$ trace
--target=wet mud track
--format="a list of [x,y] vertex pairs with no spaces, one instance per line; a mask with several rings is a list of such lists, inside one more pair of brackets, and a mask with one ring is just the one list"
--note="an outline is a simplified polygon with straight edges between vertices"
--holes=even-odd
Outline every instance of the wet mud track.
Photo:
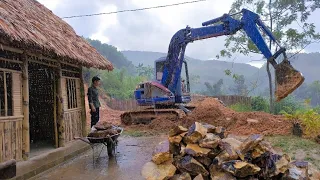
[[109,159],[106,147],[104,149],[101,154],[99,158],[97,158],[100,151],[101,147],[95,148],[95,160],[93,165],[92,153],[91,149],[85,153],[78,156],[72,160],[68,161],[61,165],[43,173],[31,179],[34,180],[142,180],[141,171],[142,166],[147,162],[151,160],[152,153],[156,145],[161,141],[166,139],[166,136],[154,136],[152,137],[119,137],[119,142],[115,157]]

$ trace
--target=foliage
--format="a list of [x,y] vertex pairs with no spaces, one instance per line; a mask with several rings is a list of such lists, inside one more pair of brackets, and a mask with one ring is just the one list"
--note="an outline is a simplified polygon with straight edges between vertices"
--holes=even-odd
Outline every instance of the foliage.
[[128,61],[124,55],[115,47],[114,46],[103,43],[102,43],[98,40],[92,40],[88,38],[86,40],[102,55],[110,61],[116,68],[120,69],[122,68],[126,69],[129,74],[133,74],[135,72],[135,68],[131,61]]
[[239,95],[246,96],[248,95],[248,89],[246,84],[245,83],[245,79],[243,75],[239,75],[239,76],[234,77],[234,86],[229,88],[235,95]]
[[[318,0],[307,1],[287,0],[273,0],[268,1],[262,0],[236,0],[231,7],[230,13],[235,13],[240,11],[245,8],[255,12],[260,15],[261,20],[266,23],[268,27],[285,48],[289,50],[304,48],[305,45],[320,39],[320,34],[315,31],[316,28],[314,23],[308,23],[307,20],[311,13],[320,7],[320,1]],[[225,49],[220,52],[220,56],[229,57],[234,53],[239,53],[247,55],[251,52],[256,53],[260,53],[257,48],[244,32],[242,31],[227,37],[225,41]],[[241,14],[233,16],[237,19],[241,19]],[[296,25],[300,26],[300,30],[293,28]],[[272,28],[269,26],[272,22]]]
[[134,92],[136,85],[145,80],[143,77],[137,76],[131,76],[127,73],[125,69],[116,69],[111,72],[103,71],[92,69],[84,69],[85,79],[87,83],[91,83],[90,79],[95,75],[99,75],[101,78],[101,86],[104,92],[105,92],[110,96],[113,98],[120,99],[126,99],[133,98],[134,96]]
[[320,81],[314,81],[313,83],[309,84],[303,83],[294,93],[297,98],[302,99],[310,99],[310,104],[314,107],[320,105]]
[[289,113],[292,113],[298,110],[304,109],[305,108],[303,104],[304,103],[299,102],[294,96],[290,95],[289,96],[280,101],[275,103],[275,109],[274,114],[281,114],[281,110],[282,112],[283,110]]
[[138,63],[140,64],[136,67],[138,76],[146,77],[149,80],[151,80],[154,74],[154,70],[150,65],[148,66],[144,66],[143,63]]
[[212,85],[208,82],[205,82],[206,90],[205,94],[211,96],[218,96],[223,94],[222,90],[223,80],[224,79],[220,79],[219,81]]
[[251,106],[246,104],[241,103],[237,103],[235,104],[230,106],[230,108],[234,110],[234,111],[241,112],[248,112],[252,111],[252,110]]
[[260,111],[269,112],[269,108],[268,108],[269,106],[268,101],[264,98],[260,96],[255,96],[257,97],[252,97],[251,100],[251,107],[253,111]]
[[293,111],[289,109],[289,111],[286,111],[284,110],[280,112],[289,120],[294,121],[300,120],[302,125],[303,125],[305,134],[309,137],[313,137],[317,135],[319,135],[320,129],[320,118],[319,109],[317,108],[311,108],[308,103],[310,102],[310,101],[305,103],[306,105],[307,106],[303,109],[300,109]]
[[[320,40],[320,34],[316,30],[314,23],[308,23],[307,21],[312,12],[320,7],[320,0],[311,0],[307,1],[289,0],[235,0],[232,5],[229,13],[232,14],[239,12],[244,8],[250,10],[259,14],[261,20],[274,35],[283,48],[284,47],[288,50],[303,49],[308,45],[319,40]],[[252,53],[262,54],[261,53],[256,46],[244,31],[240,31],[234,35],[228,36],[225,40],[225,49],[221,50],[217,58],[221,57],[231,57],[235,53],[239,53],[245,55]],[[272,88],[270,84],[270,110],[273,111]],[[232,16],[237,19],[241,19],[242,13]],[[278,49],[271,46],[273,45],[270,41],[269,46],[270,50]],[[267,74],[271,83],[272,79],[271,74]],[[266,39],[266,32],[261,35]],[[294,28],[294,26],[298,26],[301,28]]]

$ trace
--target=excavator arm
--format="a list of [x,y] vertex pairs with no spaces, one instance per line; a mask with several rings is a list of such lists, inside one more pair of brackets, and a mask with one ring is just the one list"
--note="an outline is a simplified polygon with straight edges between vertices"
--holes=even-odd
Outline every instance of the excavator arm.
[[[238,30],[243,30],[264,56],[272,65],[275,69],[276,77],[276,100],[278,101],[284,98],[301,85],[304,80],[304,78],[301,73],[294,69],[290,64],[285,53],[286,49],[280,46],[280,44],[268,28],[262,22],[258,15],[244,8],[241,12],[242,16],[241,20],[234,19],[231,15],[225,14],[218,18],[207,21],[202,23],[203,27],[197,28],[193,28],[187,27],[178,31],[171,39],[163,72],[161,83],[176,95],[177,84],[180,78],[182,65],[187,44],[194,41],[215,37],[235,34]],[[259,28],[263,32],[279,47],[276,53],[272,54],[261,34]],[[279,64],[274,60],[283,53],[284,60]]]

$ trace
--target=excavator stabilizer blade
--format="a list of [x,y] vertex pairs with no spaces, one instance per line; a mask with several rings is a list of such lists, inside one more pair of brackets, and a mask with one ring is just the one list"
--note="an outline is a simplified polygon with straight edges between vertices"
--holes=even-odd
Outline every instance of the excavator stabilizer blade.
[[281,63],[277,65],[275,69],[276,85],[276,89],[275,93],[276,101],[277,102],[281,100],[286,97],[295,90],[303,83],[305,79],[301,73],[295,69],[293,67],[287,59],[286,59],[281,62]]

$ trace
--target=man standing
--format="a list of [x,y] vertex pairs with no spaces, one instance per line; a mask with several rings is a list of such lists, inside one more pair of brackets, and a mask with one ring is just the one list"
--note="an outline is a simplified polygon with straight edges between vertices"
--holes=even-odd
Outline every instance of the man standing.
[[88,88],[88,99],[90,108],[91,120],[91,127],[95,125],[99,120],[99,109],[101,105],[100,104],[99,97],[98,88],[100,85],[100,79],[98,76],[94,76],[92,79],[92,86]]

